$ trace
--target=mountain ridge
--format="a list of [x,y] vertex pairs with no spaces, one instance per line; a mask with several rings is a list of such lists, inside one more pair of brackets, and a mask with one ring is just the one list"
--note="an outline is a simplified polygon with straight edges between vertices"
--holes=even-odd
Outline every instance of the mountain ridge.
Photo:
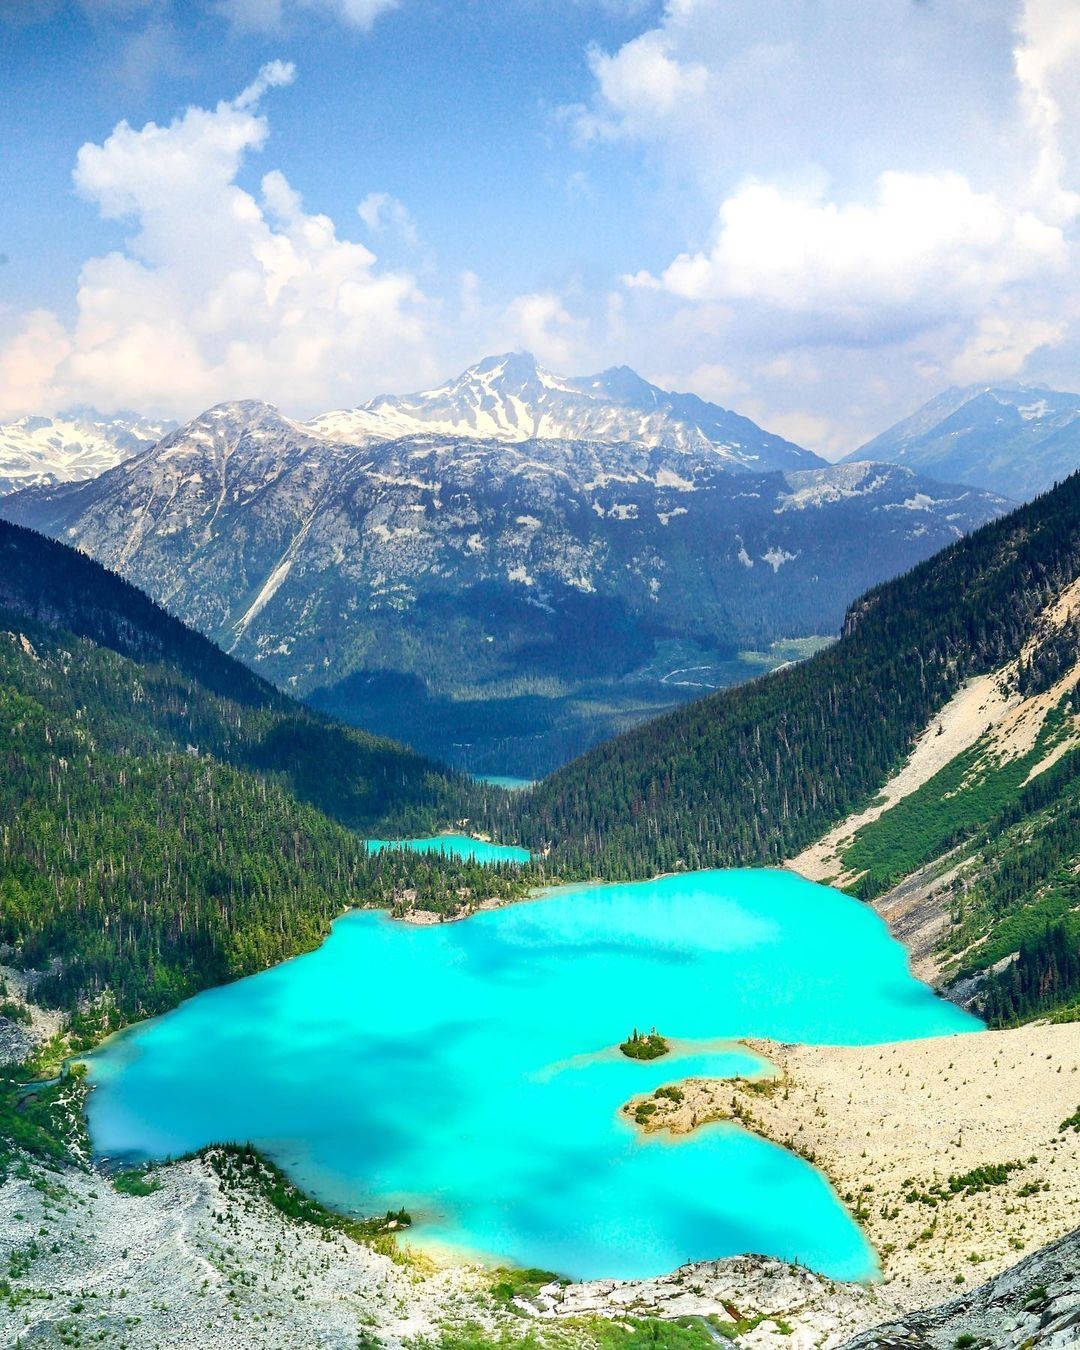
[[823,467],[826,463],[818,455],[761,429],[748,419],[690,394],[671,393],[647,382],[627,366],[616,366],[592,376],[562,377],[545,370],[527,351],[487,357],[434,389],[407,396],[380,395],[357,408],[327,413],[310,420],[307,426],[334,439],[360,443],[369,438],[393,438],[423,432],[514,441],[534,439],[636,441],[646,445],[697,450],[708,448],[732,471]]
[[134,413],[118,413],[107,417],[91,409],[74,409],[54,417],[26,416],[0,426],[0,495],[31,487],[50,487],[65,482],[91,479],[128,457],[153,444],[177,425],[169,420],[146,418]]
[[945,391],[907,417],[876,436],[841,461],[845,463],[868,458],[903,464],[948,481],[966,482],[1020,501],[1030,499],[1080,468],[1080,395],[1036,385],[1018,384],[958,386]]
[[[76,545],[130,579],[272,681],[304,697],[328,689],[335,714],[395,735],[424,735],[423,750],[450,759],[459,743],[475,744],[470,702],[541,697],[541,703],[506,703],[506,717],[522,719],[503,750],[487,735],[468,767],[535,776],[618,723],[593,707],[638,715],[686,696],[664,677],[679,666],[698,666],[727,683],[739,650],[764,650],[777,640],[835,633],[853,596],[1007,508],[1004,501],[976,490],[937,484],[897,466],[826,466],[788,472],[731,472],[713,447],[594,441],[481,439],[430,432],[350,444],[332,441],[265,404],[249,401],[217,406],[91,482],[23,492],[0,501],[0,515]],[[400,683],[388,700],[342,682],[359,673],[420,680],[439,706],[410,723],[426,705]],[[492,760],[510,751],[529,755],[527,763]]]

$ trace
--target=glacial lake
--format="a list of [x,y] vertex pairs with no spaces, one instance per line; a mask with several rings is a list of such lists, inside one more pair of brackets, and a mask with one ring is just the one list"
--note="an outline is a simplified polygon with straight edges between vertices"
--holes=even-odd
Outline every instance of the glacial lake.
[[524,790],[535,785],[535,779],[504,775],[479,774],[474,776],[478,782],[512,791]]
[[418,852],[432,851],[451,856],[471,858],[482,863],[517,862],[528,862],[531,856],[529,851],[523,848],[492,843],[457,834],[442,834],[422,838],[399,840],[366,840],[369,851],[378,852],[388,848],[402,848]]
[[[683,874],[646,883],[562,889],[542,899],[431,927],[406,926],[373,911],[340,918],[321,949],[238,983],[201,994],[172,1013],[116,1037],[91,1059],[90,1129],[97,1152],[134,1161],[179,1155],[214,1141],[253,1141],[300,1185],[334,1206],[369,1214],[404,1205],[415,1217],[408,1239],[579,1277],[649,1277],[690,1261],[753,1251],[793,1259],[838,1279],[872,1278],[877,1268],[873,1252],[822,1176],[799,1157],[726,1124],[710,1125],[687,1137],[641,1136],[619,1111],[632,1095],[689,1074],[746,1075],[762,1068],[750,1053],[724,1042],[747,1035],[790,1041],[854,1044],[981,1030],[981,1024],[911,977],[904,952],[869,907],[784,871],[744,870]],[[633,1029],[656,1027],[674,1041],[673,1054],[649,1063],[630,1062],[613,1048]]]

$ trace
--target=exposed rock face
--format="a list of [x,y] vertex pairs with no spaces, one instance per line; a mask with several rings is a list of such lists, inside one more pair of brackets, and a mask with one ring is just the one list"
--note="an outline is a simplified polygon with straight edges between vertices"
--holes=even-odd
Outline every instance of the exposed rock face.
[[648,383],[625,365],[586,377],[563,377],[544,370],[528,352],[490,356],[436,389],[412,395],[377,397],[359,408],[329,413],[314,419],[309,425],[329,438],[355,443],[425,432],[510,441],[544,439],[634,442],[647,446],[706,451],[726,468],[758,471],[812,468],[826,463],[818,455],[761,429],[748,419],[692,395],[671,393]]
[[[565,1286],[547,1285],[537,1302],[549,1316],[569,1317],[593,1314],[610,1318],[639,1317],[715,1319],[727,1328],[722,1341],[761,1350],[803,1350],[837,1345],[857,1328],[866,1326],[892,1306],[887,1292],[878,1287],[836,1283],[812,1272],[771,1258],[753,1255],[691,1264],[658,1279],[629,1281],[593,1281]],[[741,1334],[734,1329],[742,1324],[747,1329]]]
[[968,483],[1024,501],[1047,489],[1080,467],[1080,394],[1060,392],[1033,385],[981,386],[949,389],[904,420],[879,435],[848,457],[853,460],[874,459],[897,463],[948,481]]
[[935,1308],[907,1315],[860,1335],[847,1343],[843,1350],[949,1350],[960,1345],[976,1350],[1062,1350],[1080,1345],[1080,1229],[1032,1255],[974,1290]]
[[466,681],[617,676],[644,663],[658,638],[670,634],[728,652],[786,636],[834,632],[854,594],[913,563],[1003,510],[1006,503],[985,493],[943,487],[891,466],[861,465],[783,473],[730,473],[711,444],[692,447],[584,440],[478,440],[433,433],[350,445],[321,436],[263,404],[223,404],[92,482],[17,495],[4,503],[5,516],[76,545],[139,586],[268,677],[302,694],[362,670],[406,672],[443,691]]

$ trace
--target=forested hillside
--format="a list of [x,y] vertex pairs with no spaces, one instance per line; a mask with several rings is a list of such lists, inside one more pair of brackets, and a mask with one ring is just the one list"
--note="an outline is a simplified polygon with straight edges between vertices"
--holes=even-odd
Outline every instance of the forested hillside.
[[950,699],[970,677],[1001,672],[1013,703],[1053,695],[1038,735],[1023,754],[1004,755],[988,736],[954,759],[923,787],[856,834],[837,862],[842,884],[869,901],[940,858],[971,864],[950,884],[943,964],[951,978],[976,978],[982,1010],[999,1024],[1070,1005],[1080,993],[1075,867],[1080,837],[1075,738],[1077,639],[1075,617],[1048,624],[1046,616],[1080,574],[1080,475],[951,547],[903,577],[872,590],[850,610],[842,640],[808,661],[690,705],[609,742],[551,776],[522,799],[494,805],[495,818],[510,811],[517,835],[534,847],[550,844],[552,865],[571,874],[634,877],[671,869],[783,862],[873,800]]
[[354,902],[391,904],[407,888],[436,908],[482,887],[485,894],[515,892],[518,873],[388,852],[369,858],[359,831],[389,834],[430,829],[468,812],[471,786],[406,750],[310,714],[165,614],[143,595],[79,554],[16,527],[0,527],[0,940],[15,948],[15,961],[52,970],[39,987],[39,997],[71,1007],[109,989],[120,1021],[166,1008],[199,988],[261,968],[318,942],[333,917]]
[[610,741],[557,772],[510,809],[523,839],[536,846],[550,841],[555,859],[576,872],[628,878],[670,868],[781,861],[873,794],[906,755],[915,737],[967,677],[995,669],[1018,652],[1038,613],[1080,573],[1080,476],[1074,475],[1058,488],[951,546],[904,576],[873,589],[850,609],[842,639],[810,660],[733,690],[722,691]]

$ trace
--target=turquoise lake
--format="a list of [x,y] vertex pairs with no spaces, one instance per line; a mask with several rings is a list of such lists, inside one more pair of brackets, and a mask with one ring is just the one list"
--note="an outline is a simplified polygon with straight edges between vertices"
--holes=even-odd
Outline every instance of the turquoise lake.
[[[645,883],[567,889],[456,923],[411,928],[372,911],[344,916],[321,949],[241,982],[200,995],[170,1014],[115,1038],[91,1060],[90,1128],[99,1154],[136,1160],[178,1155],[214,1141],[254,1141],[299,1184],[337,1207],[370,1214],[405,1205],[415,1218],[409,1241],[436,1243],[580,1278],[653,1276],[686,1262],[752,1251],[797,1260],[837,1279],[870,1278],[877,1272],[874,1254],[821,1175],[797,1156],[727,1125],[711,1125],[683,1139],[639,1135],[618,1110],[630,1096],[687,1074],[753,1074],[760,1062],[724,1041],[747,1034],[789,1041],[856,1044],[980,1030],[981,1024],[910,977],[905,954],[870,908],[781,870],[688,873]],[[633,1029],[654,1026],[675,1040],[673,1054],[652,1063],[633,1063],[612,1048]]]
[[483,863],[512,862],[528,862],[531,855],[526,849],[477,840],[468,836],[452,834],[442,834],[423,838],[403,840],[366,840],[368,849],[376,853],[387,848],[405,848],[416,852],[432,851],[451,856],[472,858]]

